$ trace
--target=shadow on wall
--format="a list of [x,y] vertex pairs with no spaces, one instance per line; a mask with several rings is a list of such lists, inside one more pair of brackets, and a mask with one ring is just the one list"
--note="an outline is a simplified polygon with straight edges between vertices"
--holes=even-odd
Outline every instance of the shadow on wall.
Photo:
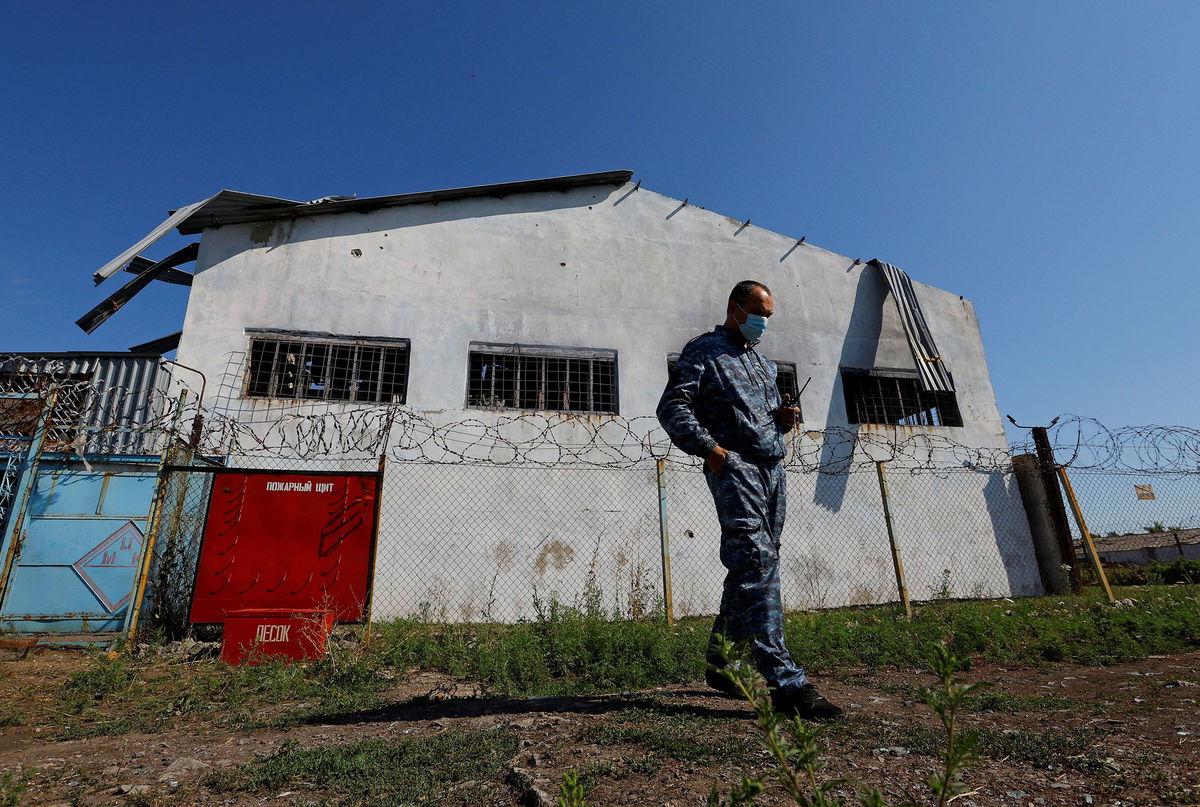
[[[853,306],[839,361],[839,366],[869,367],[874,365],[882,327],[883,306],[888,292],[879,271],[864,269],[860,273]],[[816,505],[831,512],[840,512],[846,493],[848,479],[845,474],[835,472],[851,462],[856,445],[856,441],[839,441],[834,443],[824,442],[819,467],[833,469],[834,473],[820,472],[816,481],[813,500]],[[847,422],[842,382],[839,371],[835,377],[825,421],[826,427]]]
[[1010,590],[1014,596],[1045,594],[1037,564],[1030,530],[1015,478],[1002,472],[991,472],[983,488],[984,503],[992,526],[992,530]]

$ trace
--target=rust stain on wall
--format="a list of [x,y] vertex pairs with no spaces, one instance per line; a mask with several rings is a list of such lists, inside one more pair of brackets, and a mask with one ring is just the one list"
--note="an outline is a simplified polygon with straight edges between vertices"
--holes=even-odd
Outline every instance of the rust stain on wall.
[[538,554],[534,564],[534,569],[537,575],[544,575],[549,565],[557,570],[561,570],[569,564],[574,556],[574,550],[561,540],[555,539],[544,546]]

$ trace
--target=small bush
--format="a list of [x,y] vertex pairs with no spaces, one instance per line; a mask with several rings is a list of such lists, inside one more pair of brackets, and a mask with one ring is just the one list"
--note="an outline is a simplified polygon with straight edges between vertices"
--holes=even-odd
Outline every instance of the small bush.
[[[1104,566],[1106,576],[1110,584],[1116,586],[1127,586],[1144,585],[1149,582],[1147,567],[1120,565]],[[1094,573],[1090,575],[1094,578]]]
[[1154,562],[1147,572],[1149,583],[1170,585],[1177,584],[1193,584],[1200,583],[1200,560],[1195,560],[1184,558],[1180,558],[1169,564]]

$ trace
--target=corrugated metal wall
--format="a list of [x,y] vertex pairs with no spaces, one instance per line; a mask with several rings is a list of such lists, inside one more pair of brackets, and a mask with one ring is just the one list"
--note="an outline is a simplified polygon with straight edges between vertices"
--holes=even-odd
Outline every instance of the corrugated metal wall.
[[56,410],[55,425],[62,427],[73,425],[86,430],[86,454],[129,455],[148,455],[159,453],[159,435],[141,428],[158,420],[165,411],[170,374],[162,368],[156,355],[132,354],[82,354],[10,355],[0,356],[0,373],[35,379],[62,379]]

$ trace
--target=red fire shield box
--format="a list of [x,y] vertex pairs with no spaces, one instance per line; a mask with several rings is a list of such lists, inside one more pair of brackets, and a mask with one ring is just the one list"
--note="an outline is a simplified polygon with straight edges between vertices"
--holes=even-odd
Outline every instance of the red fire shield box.
[[223,623],[230,612],[245,609],[329,609],[340,622],[361,620],[369,592],[375,529],[375,503],[378,479],[373,475],[276,474],[223,471],[216,473],[197,570],[190,617],[193,623]]

